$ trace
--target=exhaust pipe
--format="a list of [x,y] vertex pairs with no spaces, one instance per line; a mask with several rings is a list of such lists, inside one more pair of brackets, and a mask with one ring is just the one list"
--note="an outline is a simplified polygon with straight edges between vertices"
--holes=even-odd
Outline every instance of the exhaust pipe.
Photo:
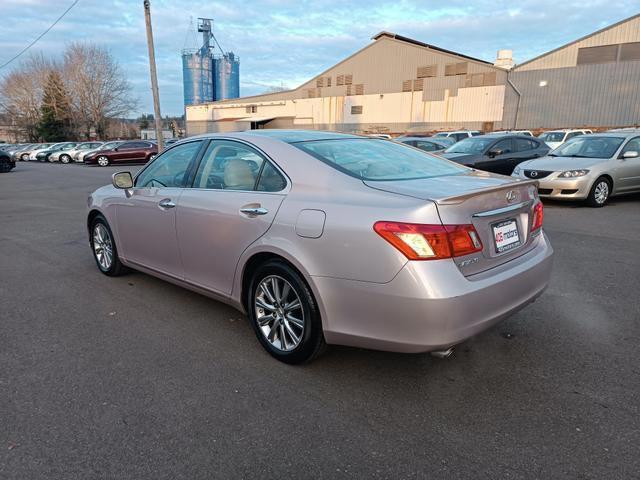
[[451,356],[454,350],[453,346],[445,350],[443,350],[431,351],[430,354],[434,357],[441,359],[445,359]]

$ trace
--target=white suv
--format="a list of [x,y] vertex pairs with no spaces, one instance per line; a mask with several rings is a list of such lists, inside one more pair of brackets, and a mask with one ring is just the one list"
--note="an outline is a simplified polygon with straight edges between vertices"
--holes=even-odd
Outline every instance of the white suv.
[[461,130],[463,131],[442,132],[436,133],[433,137],[440,138],[444,137],[456,139],[456,142],[464,139],[470,137],[482,135],[482,132],[475,130],[467,131],[469,130]]
[[562,130],[558,130],[548,131],[543,133],[538,136],[538,138],[546,143],[552,150],[558,147],[570,139],[576,136],[594,133],[590,130],[586,129],[566,129]]

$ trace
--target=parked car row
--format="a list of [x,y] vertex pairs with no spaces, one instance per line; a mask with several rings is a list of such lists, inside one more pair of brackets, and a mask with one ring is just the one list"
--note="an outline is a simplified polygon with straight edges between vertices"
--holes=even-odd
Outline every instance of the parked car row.
[[60,162],[65,164],[74,163],[96,164],[100,166],[105,166],[115,163],[145,163],[156,156],[159,148],[155,142],[142,140],[133,140],[131,141],[123,141],[101,142],[97,141],[85,142],[69,142],[3,145],[0,150],[10,158],[14,165],[16,161]]

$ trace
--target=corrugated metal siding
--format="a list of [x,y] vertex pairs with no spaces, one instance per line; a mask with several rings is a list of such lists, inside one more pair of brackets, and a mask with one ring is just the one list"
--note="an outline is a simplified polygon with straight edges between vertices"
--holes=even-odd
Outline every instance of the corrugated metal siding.
[[[628,61],[626,62],[584,65],[568,68],[556,68],[544,70],[513,71],[510,78],[522,94],[518,118],[517,128],[550,128],[592,126],[614,127],[640,124],[640,61]],[[508,96],[504,119],[512,119],[514,115],[516,98]],[[546,86],[540,87],[541,80],[547,82]]]
[[635,17],[608,29],[578,41],[526,63],[515,67],[513,71],[526,71],[543,69],[560,68],[575,66],[579,48],[640,41],[640,17]]

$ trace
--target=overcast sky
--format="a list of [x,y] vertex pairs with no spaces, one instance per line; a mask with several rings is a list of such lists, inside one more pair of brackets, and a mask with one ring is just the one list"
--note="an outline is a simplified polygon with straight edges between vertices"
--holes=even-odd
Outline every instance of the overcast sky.
[[[498,48],[513,49],[516,62],[523,61],[640,12],[639,1],[586,0],[578,1],[522,0],[518,2],[478,0],[419,1],[399,0],[392,1],[256,0],[201,1],[197,0],[151,0],[162,114],[180,115],[183,109],[181,51],[184,47],[194,47],[195,35],[189,32],[190,16],[214,18],[214,33],[224,49],[233,51],[240,56],[241,96],[262,93],[271,86],[294,87],[366,45],[375,33],[385,30],[493,62]],[[30,50],[55,57],[60,55],[66,43],[73,40],[84,40],[107,46],[125,71],[144,112],[151,112],[152,108],[142,0],[81,0],[64,19]],[[0,0],[0,65],[9,59],[46,29],[71,4],[73,0]],[[0,71],[1,76],[19,61]]]

